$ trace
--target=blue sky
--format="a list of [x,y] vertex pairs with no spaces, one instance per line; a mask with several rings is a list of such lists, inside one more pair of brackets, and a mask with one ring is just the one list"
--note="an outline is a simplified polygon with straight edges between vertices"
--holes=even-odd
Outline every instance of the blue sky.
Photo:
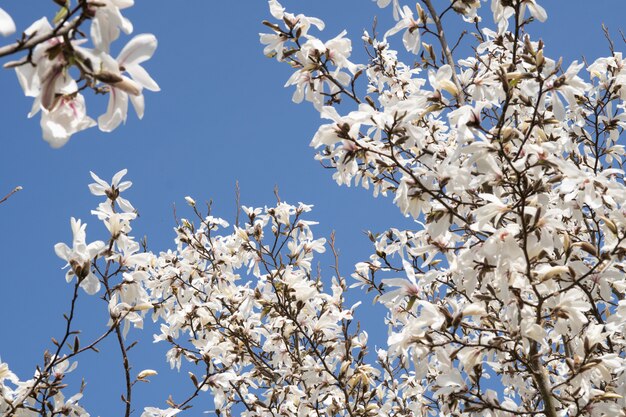
[[[106,179],[126,167],[135,186],[126,194],[141,213],[134,225],[134,236],[147,235],[150,249],[156,252],[172,246],[174,220],[172,207],[175,203],[181,216],[189,215],[183,198],[189,194],[199,201],[214,200],[214,214],[232,220],[235,214],[234,183],[239,180],[242,204],[253,206],[274,204],[273,188],[278,185],[282,199],[291,202],[301,201],[316,205],[310,217],[321,222],[316,231],[323,237],[336,230],[343,274],[350,275],[353,263],[367,258],[372,250],[363,230],[382,231],[390,227],[411,227],[387,198],[373,199],[367,190],[336,187],[330,172],[321,168],[308,144],[321,120],[309,104],[295,105],[291,102],[292,91],[282,87],[292,70],[263,56],[257,34],[267,29],[259,22],[270,17],[264,0],[240,2],[193,0],[182,2],[154,0],[141,2],[124,13],[134,22],[135,34],[153,32],[159,40],[158,52],[145,66],[163,90],[159,93],[146,92],[146,116],[139,122],[131,111],[127,124],[109,135],[93,129],[75,135],[65,147],[54,151],[42,140],[38,119],[26,119],[32,101],[24,97],[12,70],[0,72],[2,146],[0,157],[0,195],[20,184],[25,189],[0,206],[0,260],[3,266],[0,290],[0,357],[25,380],[32,373],[52,337],[60,337],[71,290],[64,280],[63,262],[54,255],[53,244],[71,239],[69,219],[72,215],[88,222],[88,239],[103,239],[103,227],[88,213],[99,201],[87,191],[90,169]],[[623,28],[626,3],[620,0],[587,1],[583,0],[553,1],[541,1],[549,15],[548,23],[532,25],[533,39],[544,38],[550,57],[563,56],[565,64],[584,55],[590,61],[609,52],[600,26],[603,22],[612,30],[618,50],[624,49],[618,30]],[[333,38],[345,27],[354,42],[355,55],[363,56],[359,39],[363,29],[371,27],[373,15],[379,15],[379,32],[390,26],[389,10],[379,10],[374,3],[364,0],[284,0],[288,10],[321,17],[328,24],[323,39]],[[85,402],[93,416],[119,415],[122,374],[115,345],[106,345],[110,353],[84,356],[76,372],[88,379]],[[163,406],[168,394],[180,392],[180,384],[190,387],[189,379],[172,377],[164,365],[164,346],[152,345],[149,330],[134,335],[143,342],[130,356],[136,361],[135,372],[149,366],[163,371],[151,384],[138,387],[137,411],[145,405]],[[11,0],[0,5],[12,14],[21,30],[41,15],[54,16],[53,2],[30,2]],[[105,304],[97,298],[81,298],[78,323],[87,338],[101,330],[106,322]],[[105,98],[88,96],[88,108],[94,117],[104,110]],[[366,321],[381,323],[381,316],[370,313],[370,302],[359,309]],[[190,416],[212,408],[212,401],[205,395]],[[116,41],[112,52],[119,51],[126,40]],[[321,267],[330,277],[329,261]]]

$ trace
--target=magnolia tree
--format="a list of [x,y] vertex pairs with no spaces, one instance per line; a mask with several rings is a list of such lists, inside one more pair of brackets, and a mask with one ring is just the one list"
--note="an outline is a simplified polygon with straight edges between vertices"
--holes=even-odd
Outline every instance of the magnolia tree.
[[[370,58],[364,64],[351,61],[352,42],[344,32],[326,42],[316,36],[325,27],[320,19],[288,13],[276,0],[269,0],[268,33],[260,34],[265,54],[294,67],[286,86],[294,86],[294,102],[309,101],[328,123],[321,126],[312,140],[319,161],[333,171],[337,183],[372,188],[374,195],[391,195],[400,212],[415,219],[415,229],[370,234],[375,253],[357,265],[349,279],[336,267],[334,277],[323,277],[314,270],[314,255],[328,250],[337,257],[333,242],[313,236],[310,206],[279,202],[273,207],[243,209],[233,228],[186,197],[194,216],[177,222],[175,246],[167,252],[151,253],[131,236],[136,210],[121,194],[131,185],[120,171],[109,183],[94,175],[90,191],[103,200],[92,212],[108,230],[108,241],[89,241],[85,224],[72,218],[73,244],[58,243],[54,250],[67,265],[66,279],[74,291],[66,331],[30,379],[22,380],[0,364],[0,409],[4,416],[88,415],[79,403],[83,389],[68,394],[64,377],[75,368],[75,358],[108,337],[116,338],[123,357],[125,415],[132,413],[133,386],[155,374],[153,370],[131,371],[126,335],[149,317],[160,326],[154,339],[169,346],[166,358],[173,368],[192,368],[189,397],[167,400],[168,408],[145,407],[142,417],[184,415],[196,397],[212,393],[217,416],[626,416],[626,273],[626,189],[623,170],[624,148],[617,142],[625,125],[626,63],[618,51],[593,62],[564,65],[544,55],[544,44],[529,35],[530,23],[547,20],[546,11],[534,0],[493,0],[486,6],[478,0],[422,1],[409,7],[396,0],[377,0],[379,7],[391,7],[396,24],[384,32],[365,32],[361,39]],[[123,120],[127,96],[139,103],[141,88],[157,87],[136,65],[154,51],[153,37],[136,40],[143,52],[123,52],[117,61],[107,56],[106,47],[127,24],[118,11],[132,1],[79,1],[77,18],[91,23],[94,50],[84,48],[69,13],[32,49],[28,32],[20,43],[32,53],[17,66],[21,81],[43,113],[44,136],[51,123],[66,135],[93,123],[80,111],[62,113],[84,102],[64,68],[76,65],[87,87],[106,90]],[[375,349],[357,318],[362,307],[345,304],[346,291],[373,291],[378,302],[387,308],[387,345]],[[107,331],[95,340],[79,342],[73,322],[76,299],[84,293],[105,299],[110,317]],[[455,58],[456,40],[442,27],[442,17],[454,14],[467,23],[474,36],[472,56]],[[106,130],[115,119],[107,112],[100,124]],[[45,74],[57,74],[53,84]]]

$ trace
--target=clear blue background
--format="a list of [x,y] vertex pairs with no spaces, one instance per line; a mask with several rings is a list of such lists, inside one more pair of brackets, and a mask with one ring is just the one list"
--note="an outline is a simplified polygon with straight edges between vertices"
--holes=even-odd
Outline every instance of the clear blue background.
[[[278,185],[282,200],[315,204],[311,217],[321,222],[316,230],[321,237],[336,229],[343,273],[348,277],[355,262],[366,259],[372,250],[363,230],[377,231],[410,225],[387,198],[373,199],[367,190],[336,187],[330,172],[321,168],[308,144],[321,119],[308,104],[296,106],[291,101],[292,90],[282,88],[292,69],[264,57],[257,33],[267,31],[260,21],[270,18],[265,1],[145,0],[123,13],[135,23],[135,34],[151,32],[160,40],[156,55],[144,65],[163,90],[159,93],[146,92],[146,116],[139,122],[131,109],[127,124],[109,135],[94,129],[75,135],[63,149],[53,151],[41,138],[38,118],[26,119],[32,100],[24,98],[12,70],[0,72],[0,127],[0,195],[20,184],[25,189],[0,206],[0,357],[23,379],[30,377],[45,348],[51,349],[50,336],[61,337],[64,323],[61,315],[67,311],[71,287],[64,282],[63,262],[54,255],[53,245],[60,241],[70,242],[69,217],[75,216],[88,222],[88,240],[104,239],[103,226],[88,213],[99,201],[88,193],[90,169],[107,180],[120,169],[127,168],[134,186],[127,194],[142,216],[134,224],[134,236],[148,235],[149,248],[157,252],[172,246],[173,204],[177,204],[179,216],[190,216],[183,198],[189,194],[199,201],[214,200],[214,214],[233,221],[235,214],[234,183],[239,180],[242,204],[253,206],[274,204],[273,187]],[[618,51],[624,49],[618,30],[623,29],[626,3],[620,0],[587,1],[583,0],[541,1],[550,16],[547,24],[532,26],[533,39],[544,38],[551,58],[564,57],[564,66],[584,55],[589,62],[609,51],[600,26],[603,22],[612,30]],[[380,33],[391,26],[390,10],[381,10],[368,0],[284,0],[287,10],[320,17],[328,24],[322,39],[330,39],[347,27],[357,57],[364,57],[360,36],[364,28],[371,28],[373,15],[378,15]],[[112,416],[121,414],[122,373],[116,344],[103,345],[103,353],[82,356],[76,374],[88,380],[84,403],[93,416]],[[159,369],[161,375],[137,387],[136,416],[146,404],[166,407],[164,401],[171,392],[177,401],[192,388],[188,377],[169,372],[163,356],[165,345],[152,345],[150,329],[130,334],[142,342],[131,354],[135,372],[147,367]],[[107,319],[106,306],[100,299],[80,298],[78,327],[84,330],[86,340],[102,332]],[[53,3],[11,0],[0,3],[15,19],[20,30],[44,14],[51,18],[55,12]],[[381,314],[366,302],[359,310],[379,345],[386,339]],[[88,109],[94,119],[105,109],[104,97],[88,97]],[[211,397],[204,395],[187,415],[198,415],[213,408]],[[459,20],[450,14],[446,23],[459,31]],[[124,36],[112,46],[115,54],[129,38]],[[322,270],[330,276],[330,260],[322,258]]]

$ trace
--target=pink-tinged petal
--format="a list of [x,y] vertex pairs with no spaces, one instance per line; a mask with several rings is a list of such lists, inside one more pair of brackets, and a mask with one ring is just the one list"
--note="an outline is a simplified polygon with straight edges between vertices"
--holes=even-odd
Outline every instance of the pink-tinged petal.
[[5,36],[11,35],[16,29],[15,24],[13,20],[10,15],[1,8],[0,9],[0,35]]
[[43,110],[41,120],[41,126],[43,133],[43,138],[54,148],[58,148],[64,145],[73,134],[91,127],[95,126],[95,121],[86,115],[86,111],[84,98],[80,93],[74,97],[68,96],[61,97],[57,106],[51,111]]
[[140,34],[131,39],[128,43],[122,50],[117,59],[118,63],[122,66],[135,64],[139,64],[151,58],[157,47],[158,43],[156,37],[151,34]]
[[126,120],[128,107],[128,94],[116,88],[111,88],[109,101],[106,114],[101,115],[98,119],[99,129],[105,132],[109,132],[113,130]]
[[64,243],[57,243],[54,247],[55,252],[58,257],[66,261],[68,261],[71,253],[71,249]]
[[160,91],[160,87],[158,85],[150,76],[144,68],[136,64],[130,64],[125,67],[126,71],[130,74],[134,81],[138,82],[142,87],[152,91]]
[[136,112],[139,119],[142,119],[144,115],[145,105],[144,95],[139,95],[137,96],[130,96],[130,100]]
[[42,82],[41,101],[42,106],[47,110],[52,110],[56,103],[56,87],[58,81],[62,75],[62,66],[57,64],[52,66],[47,72]]

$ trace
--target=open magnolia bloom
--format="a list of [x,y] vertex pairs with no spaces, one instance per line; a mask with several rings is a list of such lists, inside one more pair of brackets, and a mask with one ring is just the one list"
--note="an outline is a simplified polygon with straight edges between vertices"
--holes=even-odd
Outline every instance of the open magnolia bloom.
[[421,48],[419,24],[420,24],[419,16],[414,17],[412,10],[408,6],[404,6],[400,12],[400,16],[401,18],[396,25],[385,33],[384,38],[386,38],[404,30],[403,43],[407,51],[417,54]]
[[[31,58],[32,64],[24,64],[16,68],[16,73],[25,95],[34,98],[33,105],[28,117],[32,117],[41,111],[41,126],[44,139],[54,148],[62,147],[73,134],[96,125],[95,121],[87,116],[84,96],[78,92],[79,88],[75,80],[68,74],[67,69],[69,63],[62,51],[66,46],[63,37],[54,37],[36,46],[33,51]],[[45,17],[33,23],[24,33],[29,36],[36,34],[44,35],[52,32],[53,28]],[[73,41],[69,48],[77,50],[85,50],[79,46],[85,41]]]
[[95,120],[91,119],[86,113],[85,100],[82,94],[74,92],[60,98],[55,106],[50,111],[42,109],[41,124],[44,139],[54,148],[58,148],[66,144],[69,139],[73,134],[96,125]]
[[66,277],[66,281],[70,282],[75,275],[81,287],[89,294],[94,294],[98,292],[100,288],[100,282],[91,269],[91,263],[100,253],[104,247],[104,242],[100,241],[95,241],[89,244],[86,243],[86,224],[82,224],[80,220],[71,218],[71,226],[73,234],[73,244],[71,248],[64,243],[59,243],[55,245],[55,253],[62,259],[66,261],[69,268]]
[[[152,34],[142,34],[135,37],[125,46],[116,59],[111,58],[108,54],[101,55],[102,70],[97,74],[99,79],[109,85],[109,102],[106,113],[98,118],[98,124],[101,130],[108,132],[113,130],[126,120],[127,116],[129,98],[139,118],[143,117],[145,105],[142,90],[145,88],[151,91],[160,91],[159,86],[139,64],[151,58],[157,48],[157,40]],[[130,78],[123,74],[125,72],[129,74]]]

